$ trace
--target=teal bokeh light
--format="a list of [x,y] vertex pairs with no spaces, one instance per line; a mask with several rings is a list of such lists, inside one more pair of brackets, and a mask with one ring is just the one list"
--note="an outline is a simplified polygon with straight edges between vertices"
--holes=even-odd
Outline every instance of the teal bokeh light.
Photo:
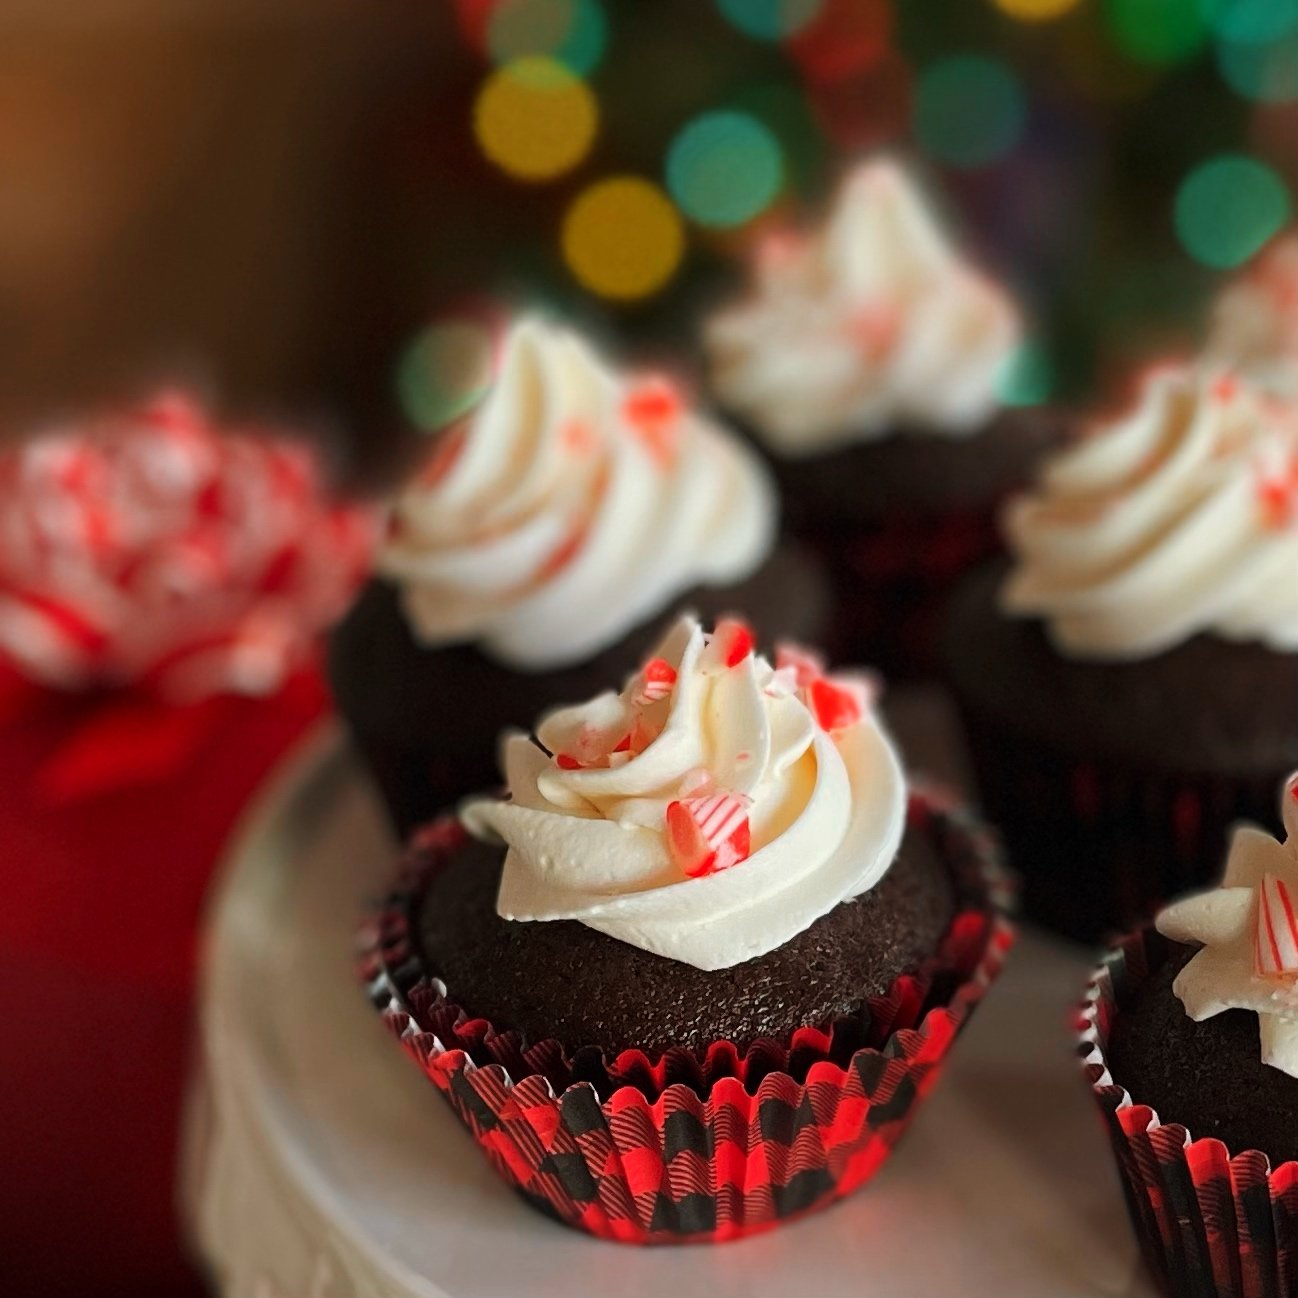
[[1263,44],[1278,40],[1298,31],[1298,0],[1199,0],[1205,19],[1220,39],[1245,44]]
[[587,76],[599,65],[604,53],[608,36],[607,18],[598,0],[504,0],[492,13],[487,32],[487,45],[493,61],[499,64],[534,56],[548,57],[564,65],[577,76]]
[[997,395],[1002,404],[1009,407],[1029,407],[1043,404],[1048,401],[1054,391],[1055,375],[1052,357],[1047,347],[1039,340],[1028,339],[1019,346],[1003,368],[997,379]]
[[747,112],[720,109],[697,117],[678,132],[669,149],[666,167],[667,188],[684,214],[703,226],[723,228],[738,226],[758,215],[776,198],[784,181],[784,164],[780,146],[771,130]]
[[1230,41],[1219,41],[1217,53],[1219,68],[1224,79],[1237,93],[1256,102],[1274,104],[1290,102],[1298,98],[1298,33],[1273,42],[1258,44],[1241,44]]
[[1287,222],[1292,204],[1289,192],[1279,175],[1265,163],[1243,154],[1223,154],[1199,164],[1184,179],[1175,198],[1175,225],[1182,244],[1196,261],[1216,269],[1235,268],[1250,259]]
[[726,19],[746,34],[756,39],[768,41],[778,41],[793,36],[814,20],[826,0],[716,0],[717,6]]
[[975,168],[995,162],[1013,148],[1022,133],[1027,113],[1026,97],[1017,78],[1005,64],[985,56],[959,55],[941,59],[929,65],[920,76],[915,99],[915,130],[923,147],[936,158],[953,166]]
[[473,409],[485,395],[491,383],[494,345],[491,331],[485,324],[468,318],[443,320],[432,324],[411,340],[397,362],[396,387],[402,410],[411,423],[425,432],[438,432]]

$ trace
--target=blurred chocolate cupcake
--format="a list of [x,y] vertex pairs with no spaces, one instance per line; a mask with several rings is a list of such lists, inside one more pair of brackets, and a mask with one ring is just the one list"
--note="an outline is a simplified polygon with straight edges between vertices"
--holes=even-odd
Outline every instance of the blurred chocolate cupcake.
[[419,475],[399,492],[374,580],[332,640],[331,678],[339,705],[403,832],[494,777],[497,736],[505,726],[635,669],[672,612],[686,606],[713,617],[743,605],[763,635],[818,640],[829,614],[829,592],[814,558],[799,546],[778,544],[776,492],[759,460],[733,436],[687,409],[679,392],[662,378],[630,383],[614,372],[577,335],[537,318],[524,318],[505,337],[495,384],[475,413],[440,439]]
[[768,450],[781,481],[793,530],[815,544],[831,564],[840,593],[841,643],[847,656],[876,663],[889,673],[923,674],[932,667],[941,607],[952,584],[967,568],[999,550],[994,511],[1009,491],[1025,483],[1038,454],[1058,437],[1059,420],[1045,411],[1005,410],[997,387],[1021,341],[1020,317],[1008,294],[962,260],[949,243],[912,178],[891,159],[867,161],[847,178],[822,231],[779,237],[762,248],[751,295],[708,321],[705,338],[715,399]]
[[1014,566],[988,570],[969,581],[953,606],[946,647],[948,673],[963,713],[984,805],[1002,829],[1012,861],[1024,876],[1025,909],[1044,923],[1086,940],[1145,921],[1160,901],[1212,877],[1226,829],[1237,818],[1263,819],[1270,813],[1277,779],[1298,763],[1298,430],[1292,412],[1231,374],[1186,366],[1161,369],[1145,379],[1136,407],[1046,465],[1038,486],[1006,512]]
[[379,944],[365,970],[379,1008],[509,1181],[567,1223],[606,1237],[637,1242],[726,1239],[759,1230],[847,1193],[875,1171],[908,1123],[1001,957],[1009,936],[995,908],[996,874],[990,838],[933,800],[909,796],[899,756],[878,721],[867,679],[829,674],[811,653],[787,650],[767,661],[745,622],[725,619],[710,634],[688,616],[679,620],[622,689],[543,716],[535,734],[511,731],[501,746],[508,796],[466,799],[459,816],[418,832],[401,891],[373,928]]
[[1290,777],[1284,796],[1285,843],[1250,825],[1234,830],[1222,886],[1175,903],[1158,915],[1155,927],[1122,940],[1096,976],[1082,1019],[1085,1066],[1110,1132],[1137,1234],[1151,1270],[1169,1294],[1218,1295],[1290,1293],[1298,1249],[1298,1216],[1292,1207],[1298,1162],[1298,793],[1298,777]]

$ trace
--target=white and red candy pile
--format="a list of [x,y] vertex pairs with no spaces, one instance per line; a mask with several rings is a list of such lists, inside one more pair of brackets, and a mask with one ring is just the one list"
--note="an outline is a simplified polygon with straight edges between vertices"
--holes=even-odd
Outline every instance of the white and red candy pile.
[[377,530],[370,510],[329,499],[313,453],[303,444],[240,433],[223,436],[197,405],[182,395],[165,394],[138,408],[81,425],[51,430],[0,455],[0,653],[36,683],[67,690],[135,687],[177,702],[225,693],[262,694],[274,691],[307,657],[318,633],[341,613],[367,569]]

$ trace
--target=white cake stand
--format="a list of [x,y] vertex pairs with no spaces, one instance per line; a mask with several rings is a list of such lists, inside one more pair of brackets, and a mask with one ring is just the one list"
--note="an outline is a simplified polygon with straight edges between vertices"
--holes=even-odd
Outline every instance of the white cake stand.
[[359,899],[380,892],[392,873],[393,851],[374,797],[331,728],[317,737],[266,791],[232,853],[212,911],[202,1004],[202,1060],[190,1114],[184,1197],[191,1230],[223,1293],[233,1298],[339,1298],[346,1295],[436,1298],[595,1298],[596,1294],[694,1298],[878,1295],[882,1298],[1035,1298],[1150,1294],[1139,1267],[1104,1134],[1074,1062],[1069,1027],[1090,961],[1079,951],[1027,933],[958,1048],[941,1084],[883,1172],[860,1193],[833,1208],[762,1236],[728,1245],[641,1250],[590,1240],[542,1217],[507,1190],[380,1024],[352,974],[352,954]]

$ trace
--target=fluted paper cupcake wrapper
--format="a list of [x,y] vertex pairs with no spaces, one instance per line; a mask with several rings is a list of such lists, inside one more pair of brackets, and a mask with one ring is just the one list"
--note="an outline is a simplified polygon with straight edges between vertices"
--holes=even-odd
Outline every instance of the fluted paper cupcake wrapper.
[[1117,1161],[1129,1211],[1146,1263],[1165,1291],[1177,1298],[1273,1298],[1298,1292],[1298,1162],[1289,1162],[1273,1170],[1267,1157],[1258,1150],[1233,1151],[1215,1138],[1196,1139],[1183,1125],[1163,1121],[1151,1107],[1141,1104],[1111,1077],[1106,1054],[1112,1026],[1144,981],[1168,958],[1168,942],[1151,928],[1121,939],[1094,974],[1080,1017],[1081,1055],[1085,1072],[1103,1116]]
[[463,838],[455,821],[439,821],[417,835],[400,884],[362,933],[360,969],[374,1003],[411,1059],[436,1086],[503,1178],[549,1214],[592,1235],[629,1243],[723,1241],[754,1233],[847,1194],[867,1180],[885,1160],[935,1081],[952,1044],[1002,966],[1013,937],[1006,915],[1009,897],[994,840],[978,823],[934,792],[912,797],[911,812],[935,838],[959,883],[963,904],[938,954],[926,969],[902,978],[858,1016],[821,1029],[801,1028],[784,1041],[761,1040],[743,1050],[719,1040],[701,1054],[675,1049],[654,1060],[635,1050],[609,1060],[595,1050],[569,1056],[554,1040],[531,1044],[459,1009],[450,991],[428,972],[412,936],[412,918],[427,882]]

